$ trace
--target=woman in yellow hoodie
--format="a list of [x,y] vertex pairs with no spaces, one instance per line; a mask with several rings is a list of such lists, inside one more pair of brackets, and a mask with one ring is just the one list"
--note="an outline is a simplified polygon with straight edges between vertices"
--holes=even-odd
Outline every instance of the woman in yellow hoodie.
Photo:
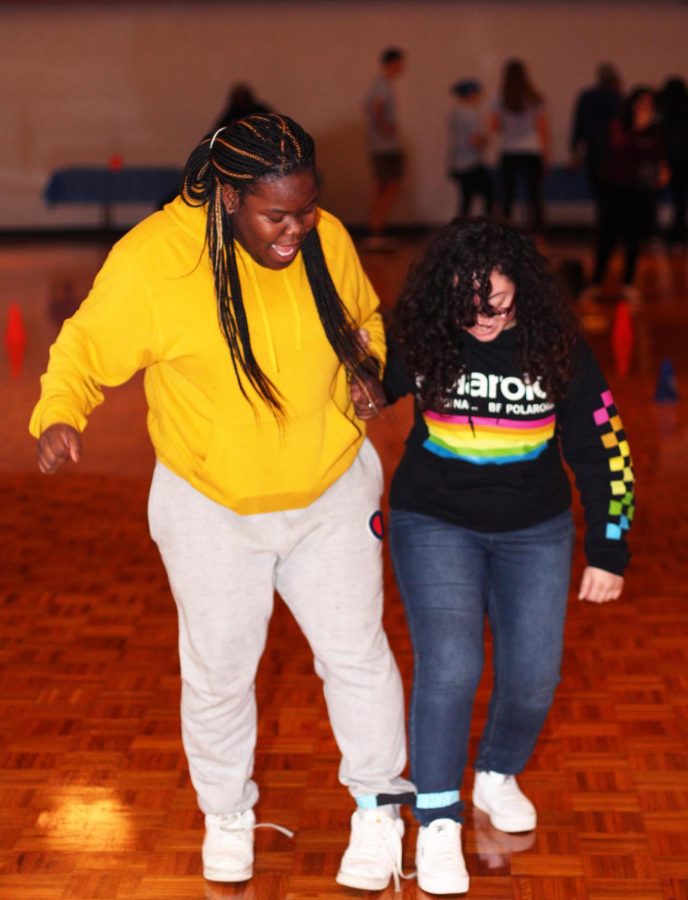
[[[251,776],[256,735],[255,674],[264,646],[275,588],[285,600],[311,645],[342,759],[339,776],[356,800],[351,839],[336,879],[342,884],[369,890],[383,889],[400,870],[403,827],[396,804],[412,786],[400,776],[406,761],[402,687],[382,626],[380,461],[353,406],[375,409],[378,370],[384,362],[384,334],[377,300],[344,227],[318,206],[313,140],[285,115],[261,114],[242,119],[205,138],[191,154],[185,169],[181,196],[137,225],[115,245],[80,309],[66,322],[54,346],[30,427],[38,442],[39,468],[49,474],[81,455],[81,435],[91,410],[103,400],[102,387],[121,384],[143,368],[150,435],[157,457],[149,501],[149,524],[168,574],[179,617],[182,688],[182,734],[192,779],[207,824],[203,849],[204,876],[217,881],[242,881],[252,876],[254,812],[259,791]],[[371,338],[363,345],[360,328]]]

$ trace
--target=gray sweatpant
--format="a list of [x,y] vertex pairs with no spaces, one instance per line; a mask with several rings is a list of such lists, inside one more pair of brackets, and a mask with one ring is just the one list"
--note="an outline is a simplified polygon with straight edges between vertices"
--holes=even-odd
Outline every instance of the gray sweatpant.
[[372,795],[402,793],[414,789],[401,775],[406,759],[403,694],[400,677],[382,626],[382,580],[381,543],[369,523],[379,506],[383,472],[375,449],[367,440],[349,470],[308,508],[243,517],[209,499],[161,464],[156,465],[149,498],[150,532],[160,550],[178,610],[182,692],[181,704],[182,736],[192,779],[203,813],[222,814],[245,810],[257,803],[258,789],[252,778],[256,732],[255,674],[264,646],[276,588],[285,601],[314,651],[315,671],[324,682],[324,692],[333,731],[342,755],[339,778],[361,805],[375,804]]

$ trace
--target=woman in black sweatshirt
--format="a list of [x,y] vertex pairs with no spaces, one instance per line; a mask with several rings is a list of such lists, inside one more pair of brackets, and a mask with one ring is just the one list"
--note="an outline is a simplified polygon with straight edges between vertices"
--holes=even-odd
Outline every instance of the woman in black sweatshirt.
[[420,826],[416,858],[420,888],[437,894],[466,891],[469,884],[460,846],[462,811],[460,790],[467,761],[472,707],[483,666],[485,615],[493,634],[494,684],[486,726],[475,763],[473,805],[487,813],[493,826],[508,833],[534,829],[537,812],[514,778],[527,763],[551,705],[559,678],[574,532],[570,486],[561,457],[572,469],[585,511],[587,564],[578,592],[578,599],[601,603],[619,597],[629,556],[625,538],[633,513],[633,472],[628,444],[610,389],[545,263],[528,238],[507,225],[486,220],[456,220],[439,232],[410,276],[396,310],[385,387],[390,402],[410,391],[415,395],[415,421],[391,486],[391,551],[414,645],[415,667],[410,716],[411,777],[418,788],[414,810]]

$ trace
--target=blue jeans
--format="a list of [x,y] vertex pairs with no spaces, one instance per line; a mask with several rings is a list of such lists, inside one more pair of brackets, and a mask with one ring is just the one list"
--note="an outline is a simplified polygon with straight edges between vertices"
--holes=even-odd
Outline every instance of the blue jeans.
[[493,637],[494,684],[486,724],[475,763],[475,770],[517,774],[527,763],[550,708],[559,679],[574,533],[570,511],[530,528],[502,533],[479,533],[418,513],[392,510],[390,523],[391,552],[398,584],[404,603],[414,650],[414,676],[410,714],[411,778],[418,790],[414,813],[421,824],[445,817],[460,821],[462,808],[459,793],[467,760],[473,703],[483,669],[485,614],[489,620]]

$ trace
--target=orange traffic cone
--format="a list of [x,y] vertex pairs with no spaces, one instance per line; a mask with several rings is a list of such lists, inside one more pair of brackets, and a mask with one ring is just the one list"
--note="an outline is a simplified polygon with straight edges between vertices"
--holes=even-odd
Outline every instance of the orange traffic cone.
[[8,316],[5,334],[5,345],[12,377],[19,377],[22,371],[26,347],[27,337],[21,309],[18,303],[12,303],[8,310]]
[[634,340],[634,336],[631,312],[629,302],[621,300],[617,304],[611,329],[611,346],[615,367],[618,374],[625,378],[629,373],[631,364]]

